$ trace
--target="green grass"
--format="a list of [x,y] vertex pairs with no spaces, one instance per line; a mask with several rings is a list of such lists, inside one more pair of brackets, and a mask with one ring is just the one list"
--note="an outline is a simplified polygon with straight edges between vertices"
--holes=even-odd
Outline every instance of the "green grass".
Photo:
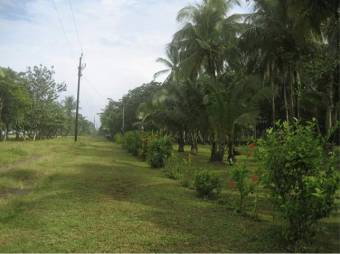
[[[278,237],[279,228],[268,216],[257,220],[237,214],[227,205],[214,201],[200,200],[193,191],[180,186],[177,181],[167,179],[161,171],[150,169],[146,163],[142,162],[128,154],[118,146],[102,140],[83,138],[75,145],[71,139],[66,139],[21,143],[9,142],[0,144],[0,252],[268,252],[285,251],[285,245]],[[339,215],[322,222],[323,229],[314,245],[314,251],[339,252]],[[210,152],[208,147],[201,147],[199,155],[194,157],[194,163],[202,167],[209,167],[228,179],[228,169],[221,165],[212,165],[206,162]],[[226,190],[222,194],[227,198],[236,194]],[[269,205],[264,202],[261,212]]]

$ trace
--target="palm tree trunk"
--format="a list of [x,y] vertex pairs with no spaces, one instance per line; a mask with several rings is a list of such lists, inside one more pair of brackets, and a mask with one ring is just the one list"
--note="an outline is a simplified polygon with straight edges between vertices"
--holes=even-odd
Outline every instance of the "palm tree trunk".
[[214,136],[213,139],[211,149],[210,161],[213,162],[223,162],[225,150],[225,144],[224,140],[219,139],[217,142]]
[[298,88],[297,91],[296,107],[297,109],[297,118],[300,119],[300,112],[301,114],[300,109],[301,111],[300,107],[301,91],[302,93],[301,88],[302,90],[301,86],[301,82],[300,75],[298,71],[296,71],[296,79]]
[[193,154],[197,154],[198,151],[197,146],[197,136],[195,131],[194,130],[191,134],[191,153]]
[[291,79],[289,79],[290,81],[290,105],[291,109],[290,114],[291,112],[291,117],[295,117],[294,101],[294,87],[293,83]]
[[[340,99],[340,64],[338,60],[335,70],[335,86],[334,97],[335,95],[334,101],[336,104],[339,103]],[[334,121],[339,121],[340,119],[340,117],[339,106],[335,105],[334,112]],[[336,56],[338,56],[339,58],[340,52],[340,36],[336,36]],[[339,15],[340,11],[340,6],[337,7],[339,8],[335,11],[335,15],[337,22],[337,31],[339,31],[340,25]],[[334,139],[338,146],[340,143],[340,130],[338,129],[335,134],[335,135]]]
[[181,129],[181,131],[179,131],[178,142],[178,152],[184,152],[185,141],[184,140],[184,133]]
[[274,127],[276,120],[275,99],[275,86],[273,81],[271,78],[271,85],[272,101],[272,123]]
[[334,101],[333,86],[333,82],[330,82],[328,88],[328,100],[329,100],[327,108],[327,113],[326,134],[329,136],[331,132],[331,130],[333,126],[333,116],[334,104],[333,99]]
[[289,121],[289,112],[287,98],[287,91],[286,84],[286,80],[283,81],[283,86],[284,102],[285,112],[286,116],[286,120]]
[[9,124],[6,123],[5,126],[6,127],[5,132],[5,142],[8,138],[9,132]]
[[217,143],[213,137],[213,139],[211,143],[211,150],[210,161],[213,162],[217,160]]
[[234,161],[234,147],[233,143],[232,138],[228,138],[228,161],[230,165],[233,165]]
[[220,142],[218,147],[217,156],[217,160],[215,161],[222,162],[223,162],[224,158],[225,150],[225,144],[224,142]]
[[231,130],[230,135],[228,137],[228,161],[230,165],[233,165],[235,160],[234,147],[234,125]]

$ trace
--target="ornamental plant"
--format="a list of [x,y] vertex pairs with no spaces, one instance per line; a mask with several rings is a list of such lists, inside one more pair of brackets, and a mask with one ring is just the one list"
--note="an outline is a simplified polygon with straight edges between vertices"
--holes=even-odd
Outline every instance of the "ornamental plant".
[[244,164],[239,166],[234,166],[231,171],[231,177],[235,184],[237,189],[239,192],[240,196],[239,205],[239,209],[240,213],[244,213],[244,205],[246,197],[254,190],[254,184],[251,178],[250,179],[249,171]]
[[194,180],[194,186],[196,190],[200,197],[210,197],[217,196],[220,194],[222,187],[222,183],[220,178],[216,175],[206,170],[199,170],[196,174]]
[[148,161],[151,167],[156,168],[160,168],[164,167],[167,159],[171,156],[172,150],[172,144],[169,136],[161,136],[163,137],[156,138],[151,141],[149,146],[148,147]]
[[183,176],[185,169],[187,165],[186,160],[181,156],[174,154],[176,155],[171,156],[166,162],[165,168],[164,171],[165,175],[171,179],[178,180],[180,180]]
[[140,134],[141,140],[141,144],[138,150],[138,155],[141,159],[145,161],[147,158],[150,145],[154,139],[157,139],[158,137],[157,135],[147,132],[141,132]]
[[268,130],[264,139],[259,144],[258,153],[258,157],[263,164],[265,182],[271,193],[273,200],[275,206],[281,215],[283,219],[284,236],[293,243],[296,251],[300,251],[311,238],[313,231],[319,220],[328,216],[335,207],[335,195],[338,185],[339,180],[336,173],[334,162],[334,154],[325,149],[326,145],[325,140],[317,133],[317,127],[315,122],[310,122],[303,124],[297,122],[285,123],[278,122],[274,128]]

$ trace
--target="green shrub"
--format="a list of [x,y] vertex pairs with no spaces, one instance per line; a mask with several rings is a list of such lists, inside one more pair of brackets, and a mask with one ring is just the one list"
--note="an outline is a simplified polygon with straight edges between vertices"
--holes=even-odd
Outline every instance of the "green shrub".
[[167,159],[171,156],[172,150],[172,146],[170,138],[168,136],[164,136],[162,137],[156,138],[151,141],[148,150],[148,161],[152,168],[160,168],[165,166],[165,163]]
[[153,140],[157,138],[157,136],[153,134],[147,132],[143,132],[142,134],[141,132],[141,145],[138,151],[138,155],[141,159],[146,160],[147,158],[150,144]]
[[324,148],[325,144],[322,138],[316,134],[316,127],[315,123],[308,123],[304,125],[294,122],[289,124],[286,122],[282,124],[278,123],[274,129],[269,129],[264,139],[259,145],[258,157],[263,162],[265,171],[265,178],[267,186],[271,191],[274,203],[284,220],[284,232],[287,239],[292,241],[295,245],[296,250],[300,249],[312,235],[313,228],[320,219],[328,216],[335,206],[334,201],[339,179],[337,177],[334,165],[334,155],[327,153]]
[[115,143],[119,144],[123,144],[123,137],[121,133],[118,133],[114,135],[113,140]]
[[178,180],[182,186],[187,188],[194,189],[193,183],[194,181],[196,170],[191,164],[191,154],[188,154],[188,157],[184,157],[180,155],[174,155],[169,158],[166,162],[165,168],[164,171],[165,175],[171,179]]
[[249,170],[243,165],[241,166],[234,166],[231,171],[231,178],[235,181],[235,185],[238,190],[240,194],[239,206],[239,210],[242,214],[244,211],[244,203],[245,199],[254,189],[254,184],[250,177],[249,176]]
[[137,156],[140,149],[141,149],[142,145],[142,138],[140,133],[136,131],[129,131],[124,134],[123,140],[122,144],[124,149],[128,150],[127,151],[135,156]]
[[187,165],[185,159],[180,156],[176,155],[172,155],[166,162],[166,163],[164,171],[165,175],[171,179],[178,180],[180,180],[183,176],[185,169],[185,168]]
[[222,185],[221,179],[216,175],[206,170],[201,170],[196,173],[194,180],[194,186],[199,196],[203,197],[207,197],[218,196],[221,191]]
[[183,172],[182,176],[180,180],[180,184],[184,187],[191,189],[195,189],[194,182],[197,171],[196,169],[190,166],[187,166]]

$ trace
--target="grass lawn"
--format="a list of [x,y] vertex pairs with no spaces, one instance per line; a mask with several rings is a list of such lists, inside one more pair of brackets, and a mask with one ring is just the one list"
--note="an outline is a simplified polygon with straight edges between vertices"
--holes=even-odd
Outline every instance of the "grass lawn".
[[[116,145],[103,140],[80,137],[80,142],[75,145],[71,139],[61,139],[23,143],[9,142],[0,144],[0,252],[269,252],[286,251],[284,243],[279,240],[279,227],[268,213],[268,202],[263,199],[260,203],[260,220],[238,215],[228,204],[198,199],[194,191],[180,186],[179,182],[166,178],[160,170],[150,169],[147,164],[133,157]],[[322,230],[313,245],[314,251],[331,252],[339,252],[339,214],[334,214],[332,217],[322,222]],[[200,154],[194,157],[193,162],[202,167],[210,167],[228,180],[228,169],[220,165],[211,165],[207,163],[209,152],[208,147],[201,147]],[[226,190],[222,193],[226,200],[237,194]],[[248,160],[241,156],[239,160]],[[255,162],[247,161],[250,165]]]

